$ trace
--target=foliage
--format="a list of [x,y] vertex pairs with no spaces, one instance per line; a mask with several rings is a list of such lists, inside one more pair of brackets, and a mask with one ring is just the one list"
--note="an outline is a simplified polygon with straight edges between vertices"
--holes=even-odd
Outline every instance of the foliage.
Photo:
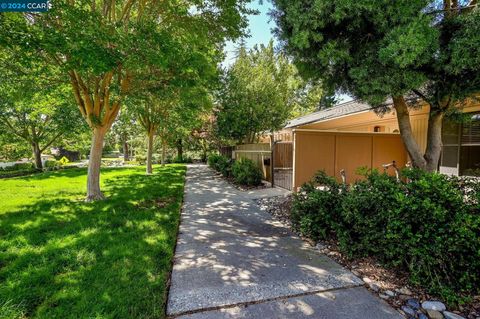
[[230,177],[232,173],[232,168],[233,160],[221,155],[217,154],[211,154],[208,158],[208,165],[220,173],[225,177]]
[[[480,281],[478,270],[480,266],[480,186],[479,180],[450,177],[436,173],[429,173],[418,170],[404,170],[402,174],[402,181],[398,182],[395,178],[375,171],[367,172],[364,180],[357,181],[349,188],[339,184],[333,179],[325,176],[323,172],[318,174],[314,181],[303,186],[299,194],[295,195],[292,213],[292,221],[295,228],[305,235],[314,239],[337,238],[341,249],[350,257],[372,256],[388,265],[401,268],[409,271],[411,281],[428,289],[430,293],[439,295],[451,304],[462,302],[465,295],[479,293]],[[319,185],[327,186],[320,189]]]
[[46,160],[44,164],[45,168],[45,169],[50,170],[54,170],[59,168],[61,164],[60,163],[59,161],[55,160]]
[[215,153],[208,155],[207,163],[212,169],[216,169],[216,165],[219,160],[221,157],[221,155],[216,153]]
[[142,174],[144,168],[112,169],[103,169],[102,183],[108,196],[107,200],[94,203],[86,203],[80,200],[84,191],[85,169],[74,169],[43,173],[31,176],[0,181],[0,257],[1,263],[0,318],[164,318],[167,286],[176,238],[183,194],[185,167],[181,165],[171,165],[156,169],[158,173],[147,177]]
[[[300,231],[303,235],[315,240],[322,239],[326,239],[330,237],[334,231],[335,225],[338,221],[340,212],[340,207],[342,199],[341,191],[341,187],[334,178],[327,175],[322,171],[317,173],[312,181],[302,186],[302,190],[298,193],[294,193],[294,198],[292,206],[291,215],[292,224],[295,230]],[[316,187],[323,187],[323,191],[318,191]]]
[[317,85],[308,84],[303,82],[298,75],[296,69],[284,54],[275,54],[272,41],[268,46],[255,47],[251,50],[241,47],[238,53],[238,57],[235,62],[225,73],[219,90],[217,94],[217,107],[215,112],[216,120],[216,131],[217,135],[227,141],[253,143],[260,132],[280,129],[292,115],[298,115],[302,109],[315,109],[318,105],[321,94],[321,88]]
[[35,166],[31,163],[27,162],[23,163],[15,163],[14,165],[5,167],[4,166],[3,170],[8,171],[25,170],[33,169],[34,167]]
[[[388,98],[392,97],[400,125],[400,131],[414,166],[432,170],[437,168],[441,150],[441,133],[442,117],[452,108],[461,107],[467,97],[478,94],[480,90],[480,36],[480,8],[467,7],[471,0],[414,0],[410,1],[370,0],[273,0],[275,7],[272,15],[277,24],[276,33],[285,51],[291,55],[302,76],[308,79],[321,80],[327,88],[350,95],[371,104],[379,114],[390,111],[390,106],[385,104]],[[410,107],[418,107],[418,100],[428,102],[430,113],[426,152],[422,151],[412,136],[405,96]]]
[[33,168],[28,169],[10,170],[1,170],[0,168],[0,179],[29,175],[41,172],[43,171],[38,169],[31,167]]
[[260,169],[252,160],[246,158],[242,158],[235,161],[233,164],[231,169],[232,175],[236,183],[243,185],[250,186],[257,186],[261,184],[262,178],[262,173]]

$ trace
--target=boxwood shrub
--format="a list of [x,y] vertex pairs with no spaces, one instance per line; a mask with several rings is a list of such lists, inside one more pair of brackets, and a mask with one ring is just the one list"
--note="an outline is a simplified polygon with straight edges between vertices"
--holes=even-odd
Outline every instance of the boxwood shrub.
[[316,240],[330,238],[337,239],[341,250],[348,256],[353,257],[371,256],[388,266],[396,267],[408,271],[412,283],[417,284],[428,289],[430,293],[438,295],[451,305],[463,302],[468,296],[480,294],[480,182],[476,179],[467,179],[410,169],[402,172],[402,178],[399,182],[393,177],[373,171],[366,172],[365,178],[349,186],[344,186],[320,171],[310,183],[305,184],[294,197],[291,216],[293,226],[304,235]]

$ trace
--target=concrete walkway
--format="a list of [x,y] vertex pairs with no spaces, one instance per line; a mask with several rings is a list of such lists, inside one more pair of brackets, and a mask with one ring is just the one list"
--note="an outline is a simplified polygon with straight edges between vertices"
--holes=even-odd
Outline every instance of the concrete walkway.
[[215,175],[209,168],[203,165],[188,165],[184,204],[167,306],[167,315],[180,318],[370,318],[402,318],[396,311],[362,287],[362,281],[327,257],[317,252],[262,210],[251,199],[280,195],[286,192],[280,189],[268,189],[245,192],[237,190]]

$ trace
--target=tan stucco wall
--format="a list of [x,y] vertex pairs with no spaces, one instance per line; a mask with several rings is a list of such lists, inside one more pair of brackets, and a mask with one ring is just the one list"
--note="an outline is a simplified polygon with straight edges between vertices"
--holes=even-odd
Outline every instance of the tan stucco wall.
[[[346,171],[347,182],[351,182],[362,177],[356,174],[356,170],[360,167],[376,168],[383,171],[382,165],[396,161],[398,167],[404,167],[407,161],[407,154],[405,150],[399,134],[356,132],[346,132],[302,130],[293,130],[294,138],[294,190],[312,178],[317,171],[323,170],[329,175],[334,176],[341,182],[340,170],[343,169]],[[394,174],[393,168],[389,173]]]

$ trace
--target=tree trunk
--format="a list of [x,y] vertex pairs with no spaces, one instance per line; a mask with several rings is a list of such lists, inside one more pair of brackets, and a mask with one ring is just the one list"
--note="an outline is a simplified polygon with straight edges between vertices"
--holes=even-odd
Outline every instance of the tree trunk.
[[129,160],[129,148],[126,138],[123,142],[123,148],[124,158],[124,162],[128,162]]
[[166,143],[165,139],[162,139],[162,155],[161,162],[162,166],[165,166],[166,152]]
[[106,129],[102,127],[93,129],[92,134],[91,150],[90,151],[88,167],[87,188],[87,195],[86,202],[94,201],[104,199],[104,196],[100,189],[100,171],[104,140],[106,132]]
[[32,145],[32,149],[33,155],[35,162],[35,167],[38,169],[42,169],[43,167],[42,163],[40,146],[39,146],[38,142],[33,142]]
[[413,135],[410,120],[408,107],[403,96],[393,97],[394,107],[397,114],[397,119],[399,127],[402,140],[405,147],[412,162],[413,167],[424,169],[426,169],[427,163],[420,149],[420,148]]
[[146,169],[146,174],[148,175],[152,174],[152,159],[153,151],[154,135],[154,131],[152,130],[148,132],[147,150]]
[[424,157],[426,161],[426,165],[425,169],[430,172],[437,171],[441,154],[442,146],[442,128],[444,113],[440,111],[433,111],[433,113],[431,109],[428,123],[427,138],[427,144],[426,151]]
[[181,138],[179,139],[178,139],[176,144],[177,148],[177,157],[180,162],[183,162],[183,142]]

